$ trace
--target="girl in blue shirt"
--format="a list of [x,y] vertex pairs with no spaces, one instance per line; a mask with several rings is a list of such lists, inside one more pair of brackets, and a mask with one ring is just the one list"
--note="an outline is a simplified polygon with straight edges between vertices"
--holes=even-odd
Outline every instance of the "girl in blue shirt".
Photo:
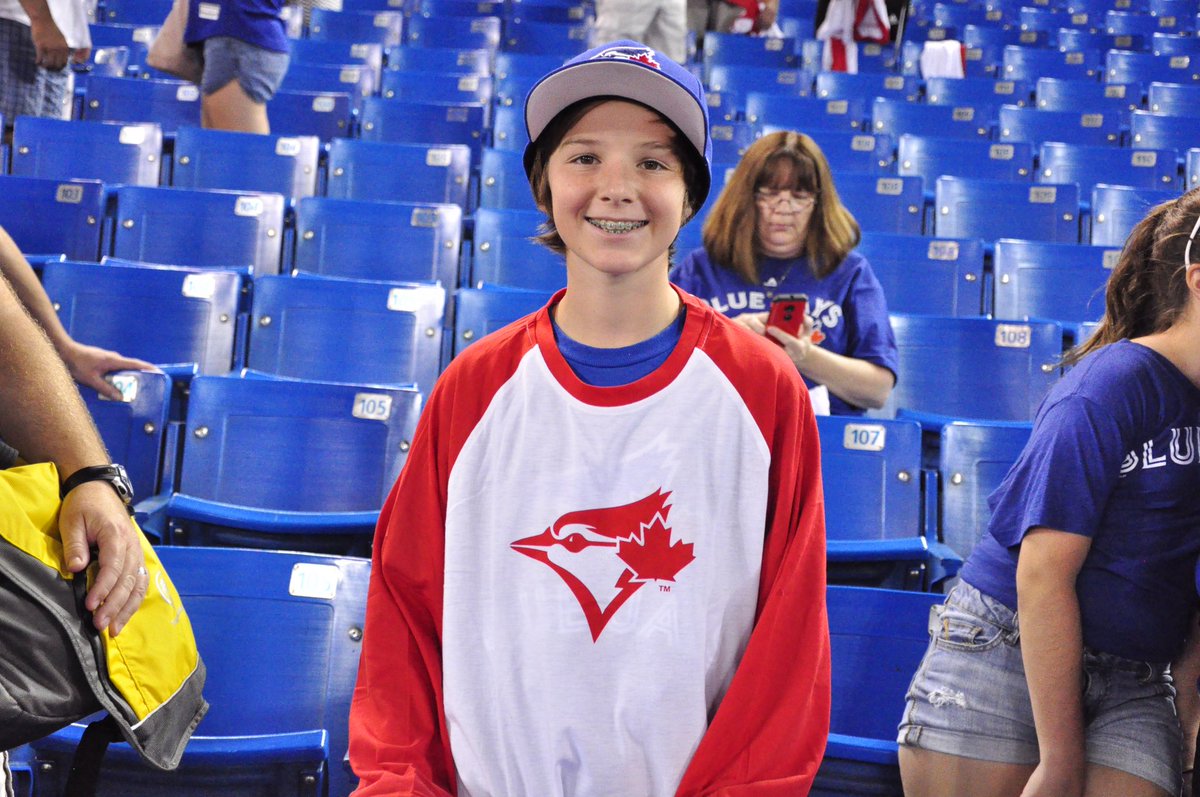
[[1039,797],[1178,795],[1181,787],[1181,736],[1171,662],[1180,660],[1192,628],[1196,597],[1193,578],[1200,546],[1200,246],[1200,189],[1153,209],[1131,233],[1107,286],[1105,318],[1093,337],[1065,358],[1070,369],[1040,406],[1029,443],[989,502],[993,513],[986,533],[960,573],[961,581],[931,619],[931,643],[911,686],[899,732],[901,772],[908,797],[955,794]]
[[[866,259],[851,251],[861,238],[858,223],[840,201],[825,157],[815,142],[801,133],[786,131],[765,135],[747,150],[704,223],[702,248],[690,253],[671,273],[672,281],[758,334],[765,334],[781,344],[810,388],[819,384],[828,387],[830,414],[855,415],[884,405],[896,380],[897,353],[883,292]],[[808,319],[799,337],[765,325],[772,297],[789,293],[803,293],[808,295]]]

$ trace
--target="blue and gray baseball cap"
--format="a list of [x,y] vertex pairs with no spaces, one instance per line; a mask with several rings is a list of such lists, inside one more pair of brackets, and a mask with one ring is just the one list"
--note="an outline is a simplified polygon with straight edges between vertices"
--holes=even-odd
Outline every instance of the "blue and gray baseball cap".
[[663,54],[636,41],[622,40],[596,47],[573,58],[541,79],[530,91],[525,102],[525,120],[530,142],[525,149],[524,163],[527,176],[532,165],[534,144],[545,129],[559,113],[580,100],[603,96],[632,100],[655,110],[674,124],[682,133],[702,162],[697,179],[699,184],[688,189],[701,195],[689,197],[695,209],[702,206],[709,193],[712,149],[709,133],[709,118],[702,84],[696,76]]

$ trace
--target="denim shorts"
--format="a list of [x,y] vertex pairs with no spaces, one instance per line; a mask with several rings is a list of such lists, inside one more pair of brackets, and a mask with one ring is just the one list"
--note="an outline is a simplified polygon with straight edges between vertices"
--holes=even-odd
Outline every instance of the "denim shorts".
[[[1013,610],[962,582],[930,614],[930,644],[908,690],[897,741],[902,744],[961,757],[1032,766],[1040,759],[1027,682],[1022,662],[1017,619]],[[1181,789],[1181,731],[1174,704],[1175,691],[1168,666],[1130,660],[1108,654],[1084,650],[1085,689],[1086,761],[1126,772],[1153,783],[1174,795]]]
[[272,98],[286,74],[290,59],[288,53],[268,50],[231,37],[219,36],[204,40],[204,66],[201,81],[201,89],[204,95],[210,95],[236,79],[247,95],[256,103],[265,103]]

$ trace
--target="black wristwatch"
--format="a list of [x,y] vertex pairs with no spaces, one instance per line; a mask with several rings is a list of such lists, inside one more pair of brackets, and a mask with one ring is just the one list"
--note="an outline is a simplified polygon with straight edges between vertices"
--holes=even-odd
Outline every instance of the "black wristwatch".
[[108,483],[114,490],[125,505],[130,515],[134,515],[133,504],[134,495],[131,483],[123,466],[114,464],[81,468],[65,480],[61,486],[60,497],[65,498],[70,491],[82,484],[94,481],[103,481]]

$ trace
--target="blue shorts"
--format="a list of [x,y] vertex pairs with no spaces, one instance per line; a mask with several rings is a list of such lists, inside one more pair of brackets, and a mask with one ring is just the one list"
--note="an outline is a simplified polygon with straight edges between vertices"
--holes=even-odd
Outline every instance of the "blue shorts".
[[[1017,618],[1012,610],[964,582],[953,588],[943,605],[933,606],[930,615],[930,644],[909,688],[897,743],[961,757],[1032,766],[1039,762],[1039,751],[1019,641]],[[1085,681],[1086,761],[1126,772],[1153,783],[1173,795],[1181,789],[1181,731],[1174,704],[1175,691],[1168,666],[1130,660],[1085,649],[1084,660]]]
[[204,66],[201,81],[201,89],[204,95],[209,95],[222,88],[235,79],[250,98],[257,103],[264,104],[273,96],[286,74],[290,59],[288,53],[268,50],[231,37],[220,36],[204,39]]

